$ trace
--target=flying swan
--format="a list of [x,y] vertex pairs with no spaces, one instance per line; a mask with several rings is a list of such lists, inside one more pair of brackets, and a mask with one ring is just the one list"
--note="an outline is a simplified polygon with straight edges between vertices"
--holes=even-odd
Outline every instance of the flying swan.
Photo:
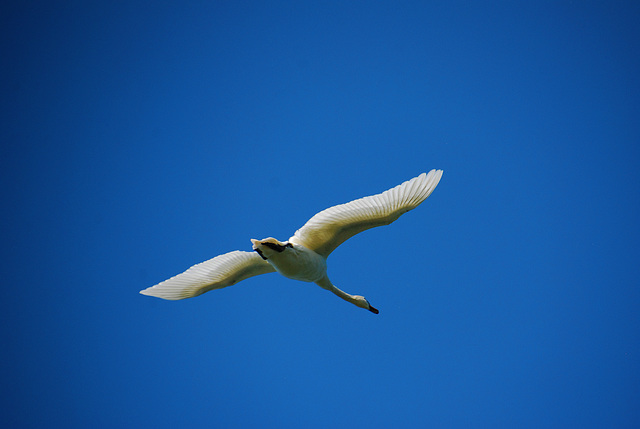
[[186,271],[140,292],[142,294],[170,300],[178,300],[197,296],[214,289],[218,289],[233,285],[250,277],[276,271],[288,278],[314,283],[351,303],[375,313],[380,313],[362,296],[348,294],[333,285],[327,275],[326,259],[333,250],[350,237],[370,228],[390,224],[405,213],[421,204],[433,191],[442,177],[443,170],[431,170],[382,193],[331,207],[316,214],[285,243],[270,237],[262,240],[251,239],[253,252],[233,251],[193,266]]

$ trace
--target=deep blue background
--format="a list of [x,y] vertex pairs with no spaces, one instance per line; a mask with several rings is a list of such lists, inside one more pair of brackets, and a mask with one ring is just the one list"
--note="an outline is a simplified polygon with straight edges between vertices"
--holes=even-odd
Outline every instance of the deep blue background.
[[[369,427],[640,427],[640,171],[640,8],[637,2],[239,2],[26,2],[2,8],[2,110],[0,172],[2,188],[1,419],[7,427]],[[329,259],[330,278],[347,292],[364,295],[382,312],[376,317],[316,287],[269,274],[190,300],[169,303],[137,292],[208,258],[235,249],[250,250],[249,238],[287,238],[318,210],[390,188],[431,168],[444,168],[444,178],[429,200],[391,226],[368,231],[344,243]]]

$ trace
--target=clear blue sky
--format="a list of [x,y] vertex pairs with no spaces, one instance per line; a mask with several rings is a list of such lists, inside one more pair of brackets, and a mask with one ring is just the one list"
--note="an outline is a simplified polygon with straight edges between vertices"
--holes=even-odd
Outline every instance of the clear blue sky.
[[[0,17],[3,58],[0,170],[2,199],[1,420],[6,427],[293,428],[640,427],[640,8],[637,2],[299,2],[26,2],[3,7]],[[329,257],[329,272],[336,285],[353,294],[364,294],[380,312],[378,316],[354,307],[318,287],[269,274],[193,299],[169,303],[137,292],[216,255],[237,249],[250,250],[249,238],[287,238],[311,216],[326,207],[383,191],[434,167],[445,173],[429,200],[390,226],[365,232],[348,241]]]

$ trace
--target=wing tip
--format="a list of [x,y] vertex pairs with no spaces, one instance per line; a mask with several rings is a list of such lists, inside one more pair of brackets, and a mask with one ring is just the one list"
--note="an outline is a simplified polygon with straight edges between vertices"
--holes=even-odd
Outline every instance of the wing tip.
[[443,174],[443,170],[441,169],[433,169],[427,174],[426,179],[428,186],[426,186],[430,189],[429,194],[434,190],[439,183],[441,179]]
[[398,185],[406,188],[409,194],[412,194],[411,201],[411,209],[415,208],[428,198],[438,185],[444,171],[440,169],[433,169],[428,172],[424,172],[417,176],[400,185]]
[[153,286],[140,291],[138,292],[142,295],[154,297],[166,300],[181,300],[190,296],[180,296],[174,293],[172,294],[165,291],[159,290]]
[[150,296],[157,297],[157,296],[152,289],[151,291],[152,287],[150,287],[139,291],[139,294],[146,296]]
[[426,175],[428,177],[436,177],[434,176],[442,177],[443,171],[443,169],[433,169],[426,173],[422,173],[420,176]]

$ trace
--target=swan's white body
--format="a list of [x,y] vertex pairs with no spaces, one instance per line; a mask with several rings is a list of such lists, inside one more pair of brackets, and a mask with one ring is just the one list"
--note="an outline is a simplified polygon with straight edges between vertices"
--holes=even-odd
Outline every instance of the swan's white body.
[[196,296],[211,290],[226,287],[253,276],[277,271],[284,276],[292,279],[315,283],[321,287],[358,306],[369,310],[377,314],[378,310],[371,306],[364,297],[347,294],[332,284],[327,275],[326,260],[330,253],[343,242],[352,236],[369,228],[390,224],[403,214],[421,204],[433,191],[441,179],[442,170],[432,170],[380,194],[362,198],[326,209],[316,214],[285,243],[272,238],[260,240],[251,239],[254,252],[233,251],[193,266],[183,273],[144,290],[139,293],[171,300],[177,300]]

